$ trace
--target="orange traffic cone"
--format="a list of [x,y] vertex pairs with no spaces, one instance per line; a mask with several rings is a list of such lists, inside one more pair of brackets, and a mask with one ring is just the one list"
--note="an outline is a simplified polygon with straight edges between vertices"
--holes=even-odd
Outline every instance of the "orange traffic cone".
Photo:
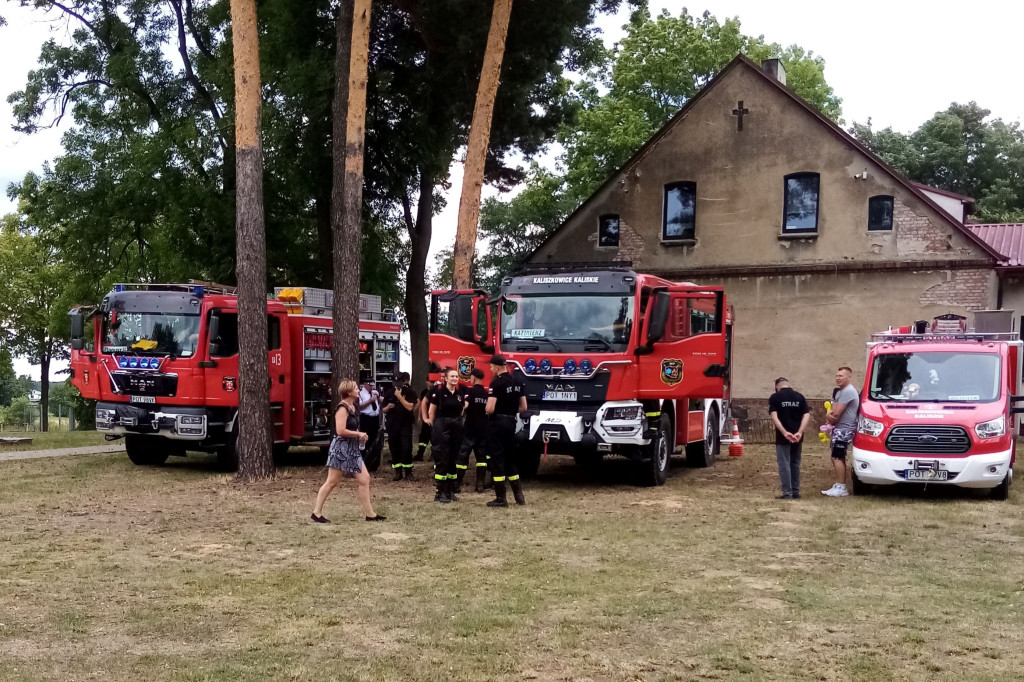
[[729,457],[739,457],[743,455],[743,442],[738,429],[738,420],[734,419],[729,448]]

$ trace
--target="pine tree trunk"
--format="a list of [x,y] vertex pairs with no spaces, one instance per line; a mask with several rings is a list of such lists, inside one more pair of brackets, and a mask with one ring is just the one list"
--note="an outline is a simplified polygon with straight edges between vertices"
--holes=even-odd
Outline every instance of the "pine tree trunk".
[[471,276],[480,210],[480,200],[495,99],[500,79],[500,75],[512,4],[512,0],[494,0],[490,27],[468,140],[454,251],[453,289],[469,289],[472,285]]
[[[343,0],[339,8],[336,27],[335,92],[333,107],[333,172],[332,211],[334,293],[333,314],[332,370],[335,386],[344,379],[359,381],[358,332],[362,224],[363,156],[365,131],[366,92],[371,10],[371,0]],[[342,397],[334,394],[335,404]]]
[[45,350],[40,355],[40,369],[41,373],[40,398],[40,431],[44,432],[48,432],[49,382],[50,353]]
[[427,293],[425,283],[425,268],[432,235],[432,220],[434,209],[433,194],[435,179],[433,173],[421,168],[419,195],[415,221],[410,227],[411,256],[407,272],[405,300],[405,309],[409,327],[412,356],[412,385],[418,388],[423,386],[428,379],[429,355],[429,341],[427,312],[425,302]]
[[267,333],[266,258],[262,187],[263,175],[260,111],[260,79],[257,22],[255,0],[230,0],[234,46],[237,186],[236,203],[236,235],[238,298],[239,379],[238,452],[238,479],[248,482],[272,477],[274,472],[272,453],[273,439],[269,400],[269,379]]

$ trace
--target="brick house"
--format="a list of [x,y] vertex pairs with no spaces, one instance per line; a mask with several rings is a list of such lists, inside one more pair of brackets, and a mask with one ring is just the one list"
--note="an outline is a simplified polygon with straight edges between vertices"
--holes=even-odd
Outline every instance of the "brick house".
[[598,189],[531,255],[531,263],[630,260],[636,270],[703,284],[723,285],[736,312],[733,395],[757,406],[772,390],[775,377],[785,375],[810,399],[829,398],[837,365],[854,367],[856,383],[863,380],[866,341],[871,332],[949,312],[964,314],[997,304],[999,253],[963,224],[973,200],[910,182],[785,86],[785,72],[777,59],[759,65],[739,55]]

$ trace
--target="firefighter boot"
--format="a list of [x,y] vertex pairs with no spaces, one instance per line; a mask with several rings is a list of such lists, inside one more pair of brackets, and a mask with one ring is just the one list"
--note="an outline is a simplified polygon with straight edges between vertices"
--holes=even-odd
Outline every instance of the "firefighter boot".
[[408,465],[404,470],[404,477],[406,481],[413,481],[414,479],[413,473],[413,469],[411,465]]
[[491,507],[507,507],[508,505],[506,495],[506,487],[504,481],[495,481],[494,486],[496,497],[495,499],[486,503],[486,506]]
[[450,503],[451,499],[447,492],[447,480],[444,480],[435,478],[436,492],[434,500],[435,502]]
[[455,494],[462,494],[462,489],[463,481],[466,471],[466,469],[459,468],[456,475],[453,492]]
[[403,468],[399,466],[395,466],[393,469],[393,481],[397,482],[402,480],[403,476]]
[[486,474],[487,474],[486,467],[481,466],[477,466],[475,476],[475,493],[484,493],[484,482]]
[[413,456],[412,461],[424,461],[424,453],[428,444],[419,442],[417,451],[415,455]]
[[449,498],[451,502],[458,502],[459,500],[456,494],[456,479],[449,477],[447,481],[447,490]]
[[510,480],[509,484],[512,490],[514,498],[516,504],[522,506],[526,504],[525,498],[523,494],[522,484],[520,480],[516,479],[517,480]]

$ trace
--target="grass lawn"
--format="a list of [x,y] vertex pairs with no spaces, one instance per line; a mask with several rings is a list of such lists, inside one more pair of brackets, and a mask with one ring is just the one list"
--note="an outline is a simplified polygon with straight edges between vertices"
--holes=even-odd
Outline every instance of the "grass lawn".
[[723,457],[712,470],[675,469],[666,487],[651,489],[630,487],[628,462],[612,459],[595,473],[580,472],[568,458],[553,458],[542,467],[542,478],[527,485],[527,508],[485,509],[486,496],[467,493],[457,505],[434,505],[423,467],[418,482],[392,484],[387,470],[373,483],[377,507],[391,519],[381,525],[363,522],[350,484],[327,503],[329,526],[307,520],[324,471],[314,463],[281,469],[275,481],[244,489],[213,469],[212,458],[194,455],[155,469],[134,467],[123,454],[4,462],[0,484],[0,680],[615,680],[1018,680],[1024,663],[1024,530],[1019,489],[1005,503],[966,494],[906,493],[843,499],[822,498],[828,471],[815,443],[807,445],[803,500],[778,502],[773,448],[755,445],[738,461]]
[[47,432],[34,431],[30,432],[1,431],[0,437],[31,438],[32,443],[21,443],[8,445],[0,444],[0,455],[9,452],[61,448],[82,447],[108,444],[103,434],[93,430],[77,431],[71,432],[65,431],[54,430]]

